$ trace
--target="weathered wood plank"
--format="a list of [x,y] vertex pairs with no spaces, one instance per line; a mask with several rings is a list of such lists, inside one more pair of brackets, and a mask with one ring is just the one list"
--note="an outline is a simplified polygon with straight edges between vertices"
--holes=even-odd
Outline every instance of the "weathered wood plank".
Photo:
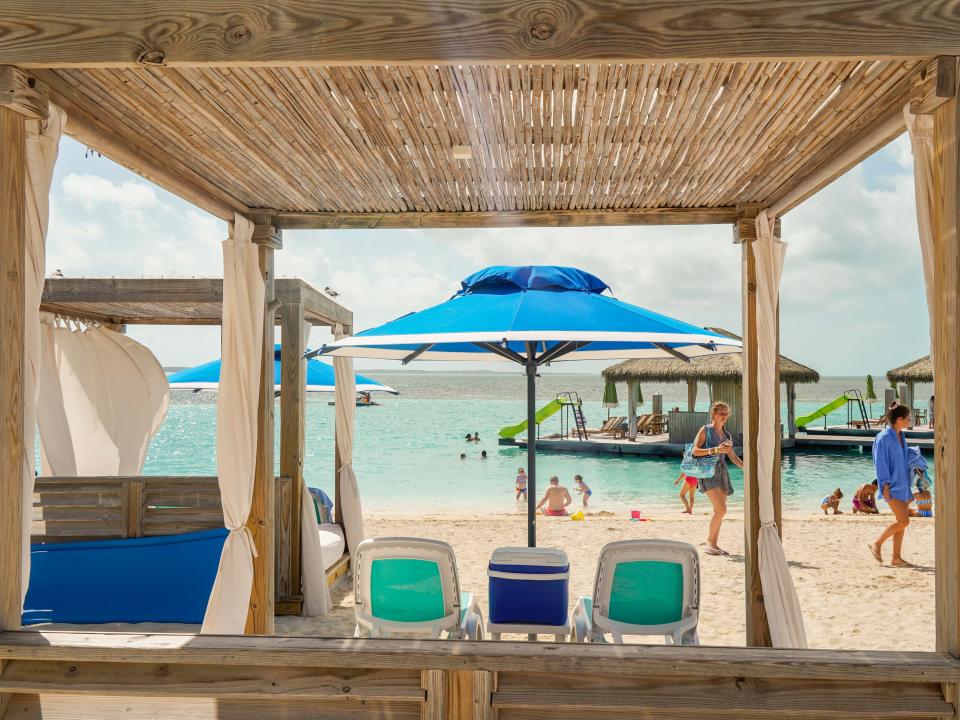
[[252,0],[236,0],[226,9],[168,0],[161,13],[150,0],[132,0],[120,6],[45,0],[10,0],[0,25],[0,63],[31,67],[171,65],[345,65],[460,62],[471,63],[613,60],[625,59],[670,60],[717,58],[847,57],[885,57],[915,55],[954,55],[960,53],[960,21],[949,3],[918,0],[877,3],[838,0],[828,3],[771,3],[760,0],[728,0],[719,14],[708,0],[597,3],[590,0],[544,0],[529,8],[508,0],[352,0],[318,3],[301,0],[274,0],[268,7]]
[[253,583],[245,632],[249,634],[270,635],[274,632],[275,598],[275,537],[274,440],[275,429],[274,416],[274,316],[276,308],[274,304],[274,250],[267,245],[259,245],[260,270],[265,278],[264,314],[257,426],[256,462],[252,502],[247,522],[257,553],[253,560]]
[[[0,106],[0,499],[0,630],[19,629],[21,618],[23,518],[23,458],[25,454],[24,419],[24,361],[26,234],[26,199],[25,116]],[[0,715],[4,714],[11,696],[0,692]],[[0,659],[0,672],[4,663]]]
[[213,665],[169,665],[126,663],[76,663],[69,661],[31,661],[15,660],[9,662],[0,680],[0,691],[140,697],[163,695],[184,697],[251,698],[296,698],[373,700],[407,702],[423,702],[426,692],[420,688],[420,671],[379,669],[355,671],[325,668],[276,667],[268,668]]
[[[942,488],[935,500],[935,510],[938,520],[935,530],[935,551],[936,571],[935,584],[937,649],[960,657],[960,359],[956,350],[960,342],[960,100],[955,96],[934,111],[934,143],[936,155],[932,214],[934,266],[932,355],[937,392],[935,452],[938,477],[942,478]],[[947,690],[950,697],[956,699],[958,689],[955,684]]]
[[[47,278],[45,285],[41,310],[80,318],[107,319],[117,324],[220,324],[222,316],[222,280],[218,278]],[[305,317],[314,324],[333,325],[339,323],[348,325],[352,323],[352,312],[305,282],[295,278],[280,278],[275,281],[276,298],[283,304],[303,304]]]
[[273,219],[281,227],[289,229],[399,229],[412,228],[431,229],[537,227],[623,226],[636,225],[728,224],[736,219],[736,209],[731,207],[711,208],[641,208],[617,210],[558,209],[553,210],[433,212],[406,212],[392,213],[280,212]]
[[277,509],[277,592],[278,596],[301,593],[301,500],[304,486],[303,469],[306,400],[305,396],[306,362],[302,357],[306,351],[303,335],[304,308],[302,303],[281,305],[281,385],[280,408],[280,474],[290,478],[286,493],[279,498]]
[[15,717],[21,720],[181,720],[185,718],[192,720],[353,720],[420,720],[420,704],[377,701],[295,699],[272,698],[263,700],[239,700],[215,698],[179,698],[170,696],[131,699],[124,697],[64,695],[50,694],[41,696],[16,694],[11,701],[8,717]]
[[795,679],[844,679],[850,681],[885,681],[893,683],[960,682],[960,661],[943,653],[884,651],[798,650],[747,648],[589,645],[509,642],[478,642],[403,640],[335,639],[296,637],[202,636],[181,634],[38,632],[0,632],[0,660],[15,659],[160,663],[357,668],[478,670],[527,673],[533,664],[544,673],[579,673],[615,676],[756,677]]

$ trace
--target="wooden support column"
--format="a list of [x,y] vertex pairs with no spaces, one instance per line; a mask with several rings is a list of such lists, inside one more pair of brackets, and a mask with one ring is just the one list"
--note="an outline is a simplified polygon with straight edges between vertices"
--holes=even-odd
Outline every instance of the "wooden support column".
[[[760,527],[757,446],[759,427],[759,400],[761,392],[774,393],[779,407],[779,381],[771,388],[760,388],[757,383],[758,361],[757,314],[757,288],[756,265],[753,246],[758,237],[753,216],[740,219],[734,226],[735,241],[742,245],[743,351],[742,411],[743,417],[744,507],[745,559],[744,565],[746,604],[746,645],[751,646],[772,646],[763,597],[758,564],[758,540]],[[775,517],[780,530],[780,463],[775,461],[773,471]],[[779,417],[776,422],[779,434]],[[778,222],[776,233],[780,235]],[[776,348],[779,354],[779,338]],[[779,461],[779,449],[775,457]]]
[[249,610],[245,632],[249,634],[273,634],[275,606],[275,529],[274,418],[274,321],[277,308],[274,299],[274,245],[270,240],[271,232],[263,232],[262,226],[256,225],[253,238],[259,248],[260,267],[265,279],[265,300],[264,331],[262,347],[262,367],[260,381],[255,481],[251,511],[247,522],[258,554],[254,561],[254,575]]
[[[951,86],[951,99],[934,111],[934,140],[937,158],[934,164],[935,190],[932,213],[934,244],[934,293],[932,351],[934,370],[936,427],[935,442],[937,486],[935,495],[936,637],[937,650],[960,658],[960,354],[956,351],[960,344],[960,105]],[[956,699],[955,687],[951,687],[947,699]]]
[[291,478],[289,497],[285,497],[285,507],[279,508],[278,517],[282,524],[277,530],[278,609],[283,605],[283,613],[299,614],[299,608],[302,601],[301,574],[301,501],[304,486],[303,465],[305,434],[305,397],[306,367],[303,329],[304,323],[304,307],[302,303],[291,303],[281,306],[281,385],[280,408],[280,475]]
[[795,383],[791,382],[786,382],[785,387],[787,403],[787,430],[789,439],[794,439],[797,431],[795,420]]
[[[340,484],[340,472],[342,465],[340,457],[340,447],[334,431],[334,510],[335,522],[345,530],[343,521],[342,510]],[[342,337],[346,337],[352,334],[352,327],[343,325],[333,329],[336,338]]]
[[698,381],[694,379],[687,379],[687,403],[689,412],[694,412],[696,408],[696,404],[698,391]]
[[[25,152],[25,118],[21,114],[0,106],[0,630],[20,629],[21,623],[22,566],[21,561],[23,522],[22,513],[24,432],[24,338],[26,225],[24,200],[26,177]],[[0,715],[4,714],[11,695],[0,693]],[[0,660],[0,672],[5,663]]]
[[634,440],[637,435],[637,397],[636,390],[637,380],[629,380],[627,383],[627,397],[628,413],[628,435],[630,440]]

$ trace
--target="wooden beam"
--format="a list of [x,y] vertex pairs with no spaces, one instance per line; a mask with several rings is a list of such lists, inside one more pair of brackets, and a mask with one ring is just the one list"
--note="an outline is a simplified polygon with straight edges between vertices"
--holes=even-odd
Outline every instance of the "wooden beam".
[[79,662],[138,663],[175,663],[264,667],[277,666],[355,668],[469,670],[529,673],[533,667],[536,671],[634,677],[673,675],[700,679],[720,676],[789,679],[879,681],[895,685],[916,683],[960,681],[960,661],[944,653],[899,651],[797,650],[695,646],[558,644],[518,642],[439,642],[430,640],[329,638],[295,636],[275,637],[221,636],[210,635],[39,631],[35,632],[0,632],[0,660],[73,660]]
[[[26,215],[26,194],[25,116],[6,107],[0,107],[0,630],[16,630],[21,626],[23,521],[23,459],[26,452],[24,430],[24,367]],[[0,693],[0,717],[4,713],[11,696]],[[0,672],[5,663],[0,657]]]
[[740,219],[735,227],[736,240],[742,245],[743,370],[742,377],[743,448],[744,516],[744,573],[746,608],[746,645],[751,646],[771,646],[771,641],[763,598],[758,562],[758,542],[760,526],[759,507],[759,489],[760,475],[757,454],[759,423],[759,388],[757,384],[758,361],[756,267],[753,244],[757,239],[754,217]]
[[282,229],[401,229],[408,228],[439,229],[516,227],[571,227],[594,226],[726,224],[736,220],[736,209],[729,207],[711,208],[640,208],[617,210],[524,210],[516,211],[361,213],[317,212],[277,212],[272,221]]
[[305,436],[305,397],[306,363],[303,359],[305,348],[303,340],[304,310],[302,304],[281,305],[281,384],[280,407],[280,474],[292,478],[288,507],[280,508],[280,514],[286,526],[281,536],[286,538],[286,545],[277,547],[278,597],[301,594],[301,500],[304,486],[303,463]]
[[0,107],[6,107],[33,119],[46,119],[49,111],[49,99],[47,89],[34,78],[14,67],[0,65]]
[[935,554],[936,576],[935,580],[937,649],[960,658],[960,355],[956,352],[960,342],[960,102],[954,97],[934,112],[934,142],[937,159],[934,165],[934,205],[932,209],[934,245],[934,331],[932,335],[932,353],[937,400],[935,408],[936,417],[935,456],[939,483],[935,499]]
[[960,54],[960,18],[949,3],[931,0],[880,3],[845,0],[822,3],[771,3],[764,0],[727,0],[721,10],[710,0],[680,2],[624,0],[600,3],[589,0],[542,0],[532,5],[519,5],[513,0],[349,0],[314,2],[303,0],[234,0],[227,8],[182,0],[169,0],[160,8],[151,0],[129,0],[123,4],[86,2],[80,5],[62,0],[7,0],[0,24],[0,63],[32,67],[133,67],[139,64],[179,66],[216,65],[327,65],[556,62],[792,58],[877,58]]
[[252,534],[257,554],[253,561],[254,572],[249,611],[245,630],[247,634],[272,635],[274,631],[275,597],[275,496],[273,484],[275,455],[274,450],[274,318],[276,310],[274,303],[274,250],[269,246],[259,245],[260,269],[264,276],[266,289],[261,374],[260,378],[255,477],[252,503],[247,525]]
[[131,128],[122,126],[97,108],[95,104],[52,71],[37,71],[33,73],[49,90],[51,100],[65,110],[67,118],[65,133],[71,137],[184,200],[225,221],[232,221],[235,211],[245,215],[251,211],[247,206],[209,181]]

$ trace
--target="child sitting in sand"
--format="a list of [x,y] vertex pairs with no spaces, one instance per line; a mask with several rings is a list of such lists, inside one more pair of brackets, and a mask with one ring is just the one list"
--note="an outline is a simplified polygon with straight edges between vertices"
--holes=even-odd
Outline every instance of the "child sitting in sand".
[[911,516],[920,517],[933,517],[933,499],[928,487],[928,482],[922,471],[918,471],[916,481],[917,492],[913,493],[913,503],[916,508],[909,508],[909,512]]
[[698,479],[694,477],[686,476],[682,471],[674,483],[674,487],[683,481],[683,485],[680,490],[679,495],[685,509],[681,512],[687,514],[692,514],[692,510],[694,505],[694,501],[698,487]]
[[525,469],[523,467],[519,467],[515,485],[516,493],[515,500],[519,502],[521,495],[525,501],[527,498],[527,477],[525,473]]
[[574,476],[575,490],[582,495],[582,507],[587,509],[589,498],[592,494],[592,491],[584,481],[581,475],[578,474]]
[[843,513],[839,509],[840,501],[843,496],[841,489],[837,487],[832,494],[823,498],[821,502],[821,508],[826,516],[829,509],[832,509],[834,515]]
[[876,479],[869,483],[863,484],[858,487],[852,499],[852,508],[854,514],[860,513],[865,514],[879,514],[876,504],[876,494],[878,490],[878,482]]

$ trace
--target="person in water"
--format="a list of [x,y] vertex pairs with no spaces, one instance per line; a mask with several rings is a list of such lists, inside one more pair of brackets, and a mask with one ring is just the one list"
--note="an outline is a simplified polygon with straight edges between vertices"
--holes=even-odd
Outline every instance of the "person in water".
[[481,459],[487,459],[487,452],[486,450],[482,450],[480,455]]
[[838,514],[842,514],[842,512],[839,508],[841,499],[843,498],[843,494],[841,488],[836,488],[832,494],[824,497],[821,502],[821,508],[826,516],[828,514],[828,510],[832,509],[834,515]]
[[578,474],[574,476],[575,490],[582,495],[582,507],[587,509],[589,499],[592,494],[592,491],[584,481],[581,475]]
[[472,441],[472,437],[470,433],[467,433],[465,436],[465,440],[468,442],[470,442]]
[[913,503],[916,507],[910,509],[910,516],[933,518],[933,500],[932,495],[929,490],[927,481],[922,472],[917,472],[916,485],[917,491],[913,495]]
[[679,492],[679,496],[684,507],[683,514],[692,514],[696,493],[698,486],[698,478],[687,476],[681,472],[674,483],[674,487],[682,482],[684,483]]
[[515,500],[519,501],[522,497],[525,502],[527,499],[527,476],[523,467],[519,467],[517,473],[515,484],[516,495]]
[[466,454],[464,453],[460,453],[460,457],[459,455],[460,460],[465,460],[466,458]]
[[882,546],[888,540],[892,540],[892,555],[890,566],[895,567],[913,567],[902,556],[902,546],[906,530],[910,523],[909,504],[913,498],[911,490],[911,473],[910,464],[911,450],[907,445],[903,432],[910,424],[910,408],[898,404],[887,413],[887,427],[876,436],[872,451],[880,493],[894,514],[895,520],[886,527],[873,543],[867,544],[871,554],[879,564],[883,565]]
[[559,480],[557,476],[552,476],[549,481],[549,485],[543,497],[538,504],[536,510],[542,509],[543,514],[547,516],[564,516],[568,515],[567,508],[572,502],[572,498],[568,490],[559,484]]
[[879,514],[876,504],[876,494],[878,490],[878,482],[876,479],[869,483],[862,484],[858,487],[852,499],[852,508],[853,514],[861,513],[864,514]]
[[479,442],[480,440],[479,433],[477,432],[476,431],[471,439],[474,442]]

